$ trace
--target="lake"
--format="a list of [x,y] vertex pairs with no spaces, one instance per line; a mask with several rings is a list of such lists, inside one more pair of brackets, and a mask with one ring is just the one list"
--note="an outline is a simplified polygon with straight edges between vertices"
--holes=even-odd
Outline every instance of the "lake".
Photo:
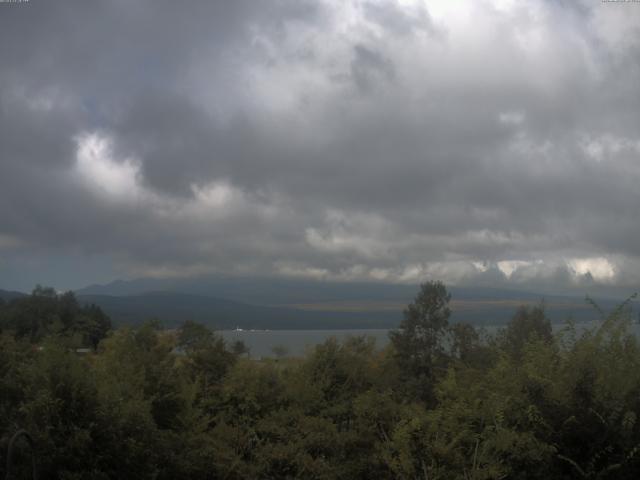
[[377,348],[383,348],[388,342],[388,329],[355,329],[351,330],[244,330],[240,331],[234,330],[223,330],[219,332],[228,343],[238,340],[242,340],[250,350],[251,358],[274,357],[273,347],[282,346],[287,350],[287,355],[294,356],[301,356],[310,348],[325,341],[332,336],[341,341],[351,336],[369,336],[375,338]]
[[[384,348],[389,342],[388,333],[390,329],[348,329],[343,330],[329,329],[325,330],[225,330],[218,331],[229,344],[237,340],[242,340],[250,350],[251,358],[274,357],[273,347],[280,346],[285,347],[287,356],[299,356],[304,355],[306,351],[332,337],[342,341],[348,337],[361,336],[374,337],[376,348]],[[576,324],[578,331],[595,326],[598,322],[582,322]],[[482,326],[485,333],[492,334],[505,325]],[[640,336],[640,326],[637,322],[631,325],[631,330],[635,335]],[[553,323],[553,328],[556,332],[566,325],[563,323]]]

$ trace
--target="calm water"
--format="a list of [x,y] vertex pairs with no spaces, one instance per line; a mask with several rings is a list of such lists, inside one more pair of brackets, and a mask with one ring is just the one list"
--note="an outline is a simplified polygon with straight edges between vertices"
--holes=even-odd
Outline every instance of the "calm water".
[[[252,358],[275,357],[273,347],[285,347],[287,356],[300,356],[310,349],[331,337],[341,341],[351,336],[366,336],[375,338],[377,348],[384,348],[389,341],[388,335],[389,329],[355,329],[351,330],[257,330],[253,331],[247,330],[240,331],[232,330],[225,330],[218,332],[230,343],[236,340],[242,340],[249,347]],[[575,325],[578,331],[595,326],[599,322],[586,322]],[[486,326],[482,329],[488,334],[494,334],[501,326]],[[636,336],[640,336],[640,326],[637,322],[631,326],[631,330]],[[566,325],[558,323],[553,325],[554,331],[558,331]]]
[[275,356],[272,349],[277,346],[283,346],[287,351],[287,355],[297,356],[302,355],[310,348],[325,341],[332,336],[341,341],[350,336],[367,336],[375,338],[377,348],[383,348],[388,342],[388,329],[360,329],[356,330],[257,330],[253,331],[247,330],[240,331],[230,330],[224,330],[220,332],[227,342],[241,340],[249,347],[251,356],[254,358]]

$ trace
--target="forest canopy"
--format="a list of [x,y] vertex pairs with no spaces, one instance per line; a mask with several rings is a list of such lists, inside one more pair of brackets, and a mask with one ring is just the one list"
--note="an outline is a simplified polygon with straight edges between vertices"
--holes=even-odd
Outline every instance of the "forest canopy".
[[[8,442],[14,433],[23,428],[32,436],[40,478],[85,479],[214,479],[294,479],[498,479],[636,478],[640,472],[640,424],[640,346],[632,331],[630,302],[625,302],[590,329],[569,320],[554,332],[542,306],[519,308],[506,328],[491,336],[466,324],[450,324],[450,296],[443,283],[425,282],[384,349],[377,349],[372,339],[358,336],[345,341],[327,340],[301,358],[278,356],[259,360],[251,358],[243,345],[228,345],[220,335],[202,325],[186,321],[179,330],[168,331],[152,320],[137,328],[111,328],[109,319],[98,307],[79,305],[72,293],[61,294],[38,286],[30,296],[0,303],[0,476],[4,477]],[[29,448],[20,442],[13,463],[15,478],[29,478]]]

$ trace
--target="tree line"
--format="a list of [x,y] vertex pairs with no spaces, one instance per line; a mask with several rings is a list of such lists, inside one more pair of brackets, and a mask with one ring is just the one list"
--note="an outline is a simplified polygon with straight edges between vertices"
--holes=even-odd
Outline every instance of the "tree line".
[[[98,307],[79,305],[72,293],[61,294],[40,286],[28,297],[0,303],[0,476],[4,477],[7,445],[14,432],[25,428],[33,438],[40,478],[81,479],[500,479],[636,478],[640,472],[640,345],[631,331],[631,301],[625,302],[590,329],[569,321],[555,334],[542,306],[518,308],[507,326],[491,336],[466,324],[450,324],[450,296],[442,282],[423,283],[385,349],[378,349],[369,337],[353,337],[341,343],[331,338],[302,357],[252,360],[241,344],[228,345],[222,337],[201,324],[186,322],[176,331],[165,331],[153,320],[137,328],[112,328],[109,319]],[[30,478],[27,446],[15,456],[15,478]]]

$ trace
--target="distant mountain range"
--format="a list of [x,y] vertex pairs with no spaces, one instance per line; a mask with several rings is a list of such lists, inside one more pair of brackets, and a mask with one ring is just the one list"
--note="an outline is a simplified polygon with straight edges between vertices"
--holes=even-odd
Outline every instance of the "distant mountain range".
[[[316,281],[311,280],[209,276],[192,279],[144,279],[114,282],[104,285],[94,285],[75,291],[80,302],[98,304],[117,325],[137,324],[154,317],[168,327],[173,327],[185,320],[196,320],[218,329],[327,329],[392,328],[399,324],[404,307],[412,301],[418,291],[419,286],[376,283],[343,283]],[[453,321],[463,321],[478,325],[498,325],[506,323],[520,305],[544,302],[548,316],[553,322],[560,322],[571,316],[580,322],[598,319],[598,312],[585,302],[583,297],[539,294],[532,292],[482,287],[451,287]],[[613,299],[598,299],[598,304],[608,312],[625,298]],[[0,298],[7,300],[24,294],[0,290]]]
[[[99,304],[115,319],[130,322],[135,318],[154,316],[172,323],[189,317],[218,327],[319,329],[328,328],[391,328],[397,326],[402,317],[403,308],[412,301],[419,289],[419,285],[407,285],[359,282],[332,282],[302,279],[254,277],[205,276],[185,279],[143,279],[113,282],[105,285],[93,285],[77,291],[81,297]],[[560,322],[571,316],[580,320],[594,320],[598,313],[584,301],[584,297],[540,294],[533,292],[482,287],[451,287],[453,320],[470,322],[479,325],[505,324],[520,304],[537,304],[544,299],[548,315],[555,322]],[[623,299],[597,299],[603,309],[610,310]]]
[[157,318],[167,327],[175,327],[185,320],[192,320],[204,323],[216,329],[323,329],[360,328],[388,328],[397,325],[400,319],[400,312],[379,311],[369,312],[328,312],[299,309],[288,307],[278,307],[255,305],[206,296],[167,292],[151,292],[139,295],[120,296],[100,295],[77,295],[81,302],[98,304],[118,324],[138,324],[147,319]]
[[[80,295],[101,295],[124,296],[146,294],[150,292],[170,292],[215,297],[245,303],[274,306],[326,302],[363,301],[398,302],[406,305],[414,298],[419,289],[419,285],[364,282],[336,282],[291,278],[213,276],[191,278],[119,280],[103,285],[92,285],[75,291]],[[568,296],[548,295],[525,291],[482,287],[454,287],[447,287],[455,300],[520,300],[535,301],[543,299],[558,299],[577,298]]]
[[0,288],[0,299],[4,300],[5,301],[9,301],[16,298],[19,298],[26,295],[25,293],[13,291],[1,290]]

